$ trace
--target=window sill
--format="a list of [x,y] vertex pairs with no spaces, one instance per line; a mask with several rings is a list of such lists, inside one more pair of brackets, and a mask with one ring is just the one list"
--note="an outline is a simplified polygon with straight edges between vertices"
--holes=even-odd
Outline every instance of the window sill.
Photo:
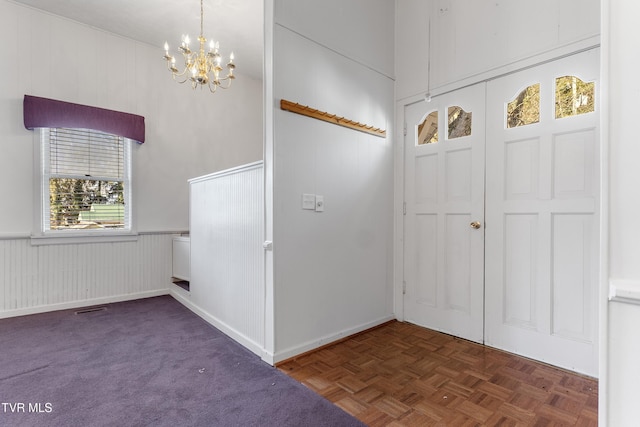
[[83,234],[55,235],[31,236],[31,246],[52,245],[75,244],[105,243],[120,242],[138,241],[138,233],[106,234],[100,234],[96,233],[91,235]]

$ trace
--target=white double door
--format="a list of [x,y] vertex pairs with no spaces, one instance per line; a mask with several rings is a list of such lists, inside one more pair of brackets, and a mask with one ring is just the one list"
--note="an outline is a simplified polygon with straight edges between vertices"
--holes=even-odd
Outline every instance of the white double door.
[[[597,77],[599,51],[593,50],[559,60],[405,107],[406,136],[405,149],[404,317],[406,321],[597,377],[597,293],[599,230],[599,165]],[[595,112],[563,118],[555,118],[556,77],[577,76],[583,81],[595,83]],[[526,87],[537,84],[539,89],[539,119],[531,124],[514,127],[507,126],[507,107]],[[449,139],[449,123],[454,106],[471,113],[470,135]],[[434,111],[438,112],[438,142],[417,145],[423,122]]]

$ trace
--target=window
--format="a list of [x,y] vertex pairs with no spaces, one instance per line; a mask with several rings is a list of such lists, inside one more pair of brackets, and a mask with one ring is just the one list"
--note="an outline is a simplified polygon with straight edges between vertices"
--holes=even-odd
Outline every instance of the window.
[[23,117],[25,129],[38,130],[37,146],[40,175],[36,181],[37,209],[34,209],[34,234],[32,244],[85,242],[89,236],[92,241],[111,241],[136,240],[132,221],[131,150],[132,140],[142,145],[145,140],[144,116],[47,98],[25,95],[23,103]]
[[585,82],[575,76],[565,76],[556,78],[555,99],[555,115],[556,119],[575,116],[592,112],[594,111],[595,95],[595,86],[594,82]]
[[448,138],[453,139],[471,135],[472,123],[472,112],[467,112],[459,106],[452,106],[448,108]]
[[110,234],[131,232],[131,224],[130,141],[124,137],[95,130],[64,128],[41,128],[41,135],[41,218],[41,229],[44,235],[61,236],[71,234]]
[[418,125],[418,138],[417,145],[429,144],[438,142],[438,111],[434,111],[427,115],[423,122]]
[[540,84],[537,83],[522,90],[515,99],[507,104],[507,128],[513,128],[538,123],[540,120]]

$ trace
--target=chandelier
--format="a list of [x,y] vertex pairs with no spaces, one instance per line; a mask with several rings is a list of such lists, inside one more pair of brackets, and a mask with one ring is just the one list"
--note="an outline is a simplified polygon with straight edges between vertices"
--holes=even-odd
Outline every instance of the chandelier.
[[199,47],[197,52],[192,51],[189,46],[190,40],[188,35],[183,35],[181,45],[179,48],[183,55],[185,64],[185,68],[180,72],[176,66],[176,60],[174,56],[169,53],[169,47],[167,43],[164,44],[165,53],[164,58],[167,62],[167,67],[171,71],[173,79],[180,83],[184,83],[190,80],[192,88],[207,86],[212,93],[216,91],[218,87],[225,89],[230,88],[232,80],[236,78],[233,73],[235,68],[233,51],[230,55],[228,63],[226,64],[227,72],[226,76],[221,77],[220,74],[223,70],[222,63],[222,58],[219,52],[219,42],[210,41],[208,49],[205,53],[207,40],[203,35],[203,0],[200,0],[201,5],[200,12],[200,36],[198,37]]

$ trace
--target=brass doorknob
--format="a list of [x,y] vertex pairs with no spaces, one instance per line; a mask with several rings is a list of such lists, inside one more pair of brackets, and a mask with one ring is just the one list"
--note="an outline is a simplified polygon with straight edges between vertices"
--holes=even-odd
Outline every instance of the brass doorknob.
[[481,223],[478,221],[474,221],[476,222],[472,222],[471,221],[470,226],[475,229],[479,229],[481,227]]

